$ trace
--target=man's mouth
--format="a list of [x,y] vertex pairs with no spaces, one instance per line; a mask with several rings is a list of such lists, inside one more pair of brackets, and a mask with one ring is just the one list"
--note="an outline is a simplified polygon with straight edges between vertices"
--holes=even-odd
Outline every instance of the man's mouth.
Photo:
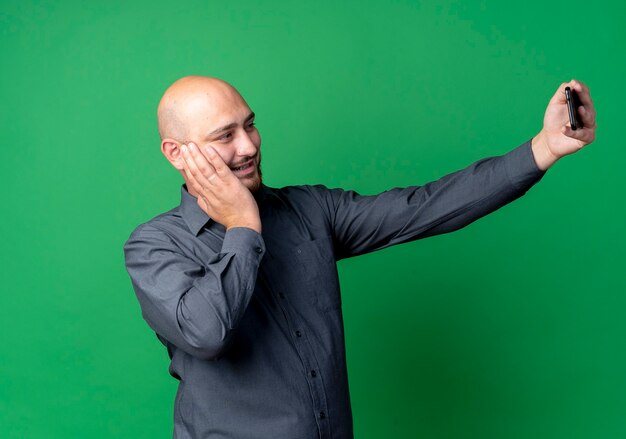
[[250,173],[254,170],[255,166],[254,165],[254,160],[250,160],[237,167],[231,167],[230,169],[237,175],[244,175]]

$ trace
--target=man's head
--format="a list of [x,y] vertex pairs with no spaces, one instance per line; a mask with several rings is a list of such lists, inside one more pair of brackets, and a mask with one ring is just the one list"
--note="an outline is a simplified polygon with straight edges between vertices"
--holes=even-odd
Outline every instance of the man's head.
[[194,143],[202,150],[206,146],[212,146],[240,180],[252,192],[256,192],[261,185],[260,152],[261,138],[254,124],[254,114],[245,101],[235,88],[220,79],[210,77],[190,76],[179,79],[165,91],[158,108],[158,123],[161,140],[161,150],[171,164],[180,171],[187,182],[180,148],[183,144]]

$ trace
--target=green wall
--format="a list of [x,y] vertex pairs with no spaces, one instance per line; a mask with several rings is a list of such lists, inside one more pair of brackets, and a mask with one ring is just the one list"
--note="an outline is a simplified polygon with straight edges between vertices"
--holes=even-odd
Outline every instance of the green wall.
[[539,132],[546,104],[560,83],[577,77],[590,85],[598,113],[597,141],[585,150],[558,163],[527,196],[459,232],[408,244],[340,263],[350,380],[356,438],[626,438],[626,306],[623,162],[625,158],[623,94],[626,7],[614,1],[509,2],[322,1],[308,2],[20,1],[2,1],[0,11],[2,185],[0,331],[0,424],[3,438],[170,438],[175,382],[167,373],[167,354],[143,320],[123,263],[122,245],[135,226],[178,204],[180,177],[160,153],[155,114],[160,95],[173,80],[188,74],[206,74],[226,79],[239,89],[255,112],[263,141],[265,182],[271,186],[318,182],[373,193],[395,186],[424,183],[490,155],[502,154]]

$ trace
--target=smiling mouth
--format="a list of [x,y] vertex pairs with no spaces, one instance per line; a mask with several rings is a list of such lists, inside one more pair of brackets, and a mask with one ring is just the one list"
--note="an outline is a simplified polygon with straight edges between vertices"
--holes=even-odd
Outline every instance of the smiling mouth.
[[249,160],[249,161],[237,167],[232,167],[230,168],[233,172],[238,173],[244,173],[252,171],[254,167],[254,160]]
[[234,171],[238,171],[243,170],[251,166],[251,162],[249,162],[241,166],[237,167],[230,168]]

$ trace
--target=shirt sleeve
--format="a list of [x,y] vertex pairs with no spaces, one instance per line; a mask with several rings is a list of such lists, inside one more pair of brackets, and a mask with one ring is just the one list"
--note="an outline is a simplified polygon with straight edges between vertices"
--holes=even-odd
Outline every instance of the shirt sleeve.
[[326,199],[335,246],[336,259],[358,255],[401,243],[457,230],[490,213],[525,194],[546,173],[538,168],[531,149],[531,141],[527,141],[505,155],[487,158],[476,162],[466,168],[424,185],[392,189],[375,196],[363,196],[353,191],[332,189],[327,192]]
[[143,225],[133,232],[124,247],[126,266],[141,306],[143,317],[156,333],[183,350],[194,356],[205,359],[215,358],[227,344],[230,335],[237,326],[247,307],[254,290],[258,267],[266,248],[260,234],[248,228],[232,228],[226,232],[221,249],[211,260],[201,263],[187,256],[164,231],[150,225]]

